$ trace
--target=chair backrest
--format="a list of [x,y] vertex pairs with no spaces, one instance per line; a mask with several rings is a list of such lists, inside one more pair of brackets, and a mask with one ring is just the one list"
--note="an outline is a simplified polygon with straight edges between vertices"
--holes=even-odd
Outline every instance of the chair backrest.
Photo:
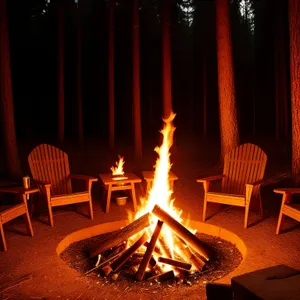
[[68,157],[66,153],[59,149],[51,145],[45,144],[41,144],[31,151],[28,158],[30,169],[33,179],[47,182],[51,183],[51,195],[67,194],[71,193],[71,182],[69,176],[70,173]]
[[238,194],[242,195],[245,194],[245,183],[251,183],[263,179],[264,174],[267,160],[267,156],[261,148],[253,144],[247,143],[237,147],[225,155],[224,160],[224,167],[223,174],[226,175],[222,181],[222,192],[227,193]]

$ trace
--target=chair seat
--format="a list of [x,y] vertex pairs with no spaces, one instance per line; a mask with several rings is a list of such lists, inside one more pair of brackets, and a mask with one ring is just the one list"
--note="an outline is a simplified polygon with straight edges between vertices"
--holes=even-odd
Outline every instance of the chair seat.
[[290,204],[288,205],[284,205],[282,211],[282,213],[298,221],[300,221],[300,204]]
[[213,202],[222,204],[239,206],[244,207],[245,207],[246,204],[245,197],[244,195],[232,194],[217,192],[207,192],[206,196],[206,200],[209,202]]
[[81,192],[66,194],[53,196],[50,201],[52,206],[56,206],[72,204],[84,202],[86,202],[90,200],[90,193],[87,191],[83,192]]

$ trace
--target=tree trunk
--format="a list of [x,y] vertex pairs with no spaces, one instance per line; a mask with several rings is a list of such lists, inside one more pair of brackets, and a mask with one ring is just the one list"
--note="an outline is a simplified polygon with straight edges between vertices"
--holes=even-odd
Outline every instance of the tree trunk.
[[286,8],[285,3],[280,0],[275,0],[275,11],[276,11],[274,20],[275,24],[275,33],[274,37],[275,47],[275,68],[276,102],[276,137],[278,141],[283,136],[285,141],[288,136],[288,111],[287,88],[287,83],[286,60],[286,51],[285,47],[286,43],[285,36],[285,20],[283,14]]
[[60,7],[58,7],[58,139],[61,144],[64,140],[64,20],[63,9],[60,5]]
[[300,46],[300,4],[299,0],[289,0],[289,20],[290,42],[290,67],[291,89],[292,122],[292,171],[297,184],[300,184],[300,113],[299,115],[300,109]]
[[108,73],[109,73],[108,77],[109,83],[109,147],[114,148],[115,139],[114,137],[115,133],[114,135],[115,127],[114,129],[115,118],[114,109],[115,111],[114,94],[114,22],[115,4],[114,0],[109,0],[109,59],[108,57],[109,61],[108,63],[109,67]]
[[139,0],[134,0],[133,7],[133,112],[134,134],[134,141],[135,157],[138,161],[142,159],[142,142],[141,123],[141,119],[140,96],[140,60],[139,37]]
[[163,0],[162,28],[162,58],[163,76],[162,80],[163,98],[163,114],[164,118],[169,117],[172,111],[172,95],[171,72],[171,58],[170,35],[170,6],[171,0]]
[[235,98],[234,76],[233,69],[232,49],[231,38],[229,12],[229,0],[216,0],[216,23],[217,45],[218,76],[219,100],[220,125],[221,145],[221,159],[223,159],[224,155],[234,148],[239,145],[239,137],[237,117],[237,112]]
[[81,62],[82,48],[81,44],[82,40],[82,35],[81,24],[80,13],[79,0],[78,3],[77,11],[78,15],[77,17],[78,22],[78,26],[77,31],[78,29],[77,36],[77,94],[78,124],[78,139],[80,144],[84,143],[83,142],[83,118],[82,113],[83,115],[82,108],[82,91],[81,70]]
[[205,52],[203,55],[203,133],[205,140],[207,137],[207,56]]
[[7,17],[6,0],[0,0],[0,64],[1,96],[1,110],[3,125],[3,136],[4,142],[6,163],[8,170],[9,175],[16,178],[21,176],[21,170],[17,146],[15,127],[14,118],[14,111],[11,76],[10,61],[9,43],[8,30]]

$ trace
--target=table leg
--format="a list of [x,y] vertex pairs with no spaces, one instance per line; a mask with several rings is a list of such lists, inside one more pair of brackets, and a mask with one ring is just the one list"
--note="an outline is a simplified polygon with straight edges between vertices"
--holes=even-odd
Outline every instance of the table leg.
[[2,223],[0,223],[0,230],[2,241],[4,251],[7,251],[7,246],[5,238],[4,231]]
[[24,194],[22,195],[25,206],[26,223],[28,232],[33,238],[34,234],[31,221],[30,216],[28,210],[27,201],[26,203],[27,199],[27,195]]
[[136,196],[135,190],[135,186],[134,183],[131,183],[131,189],[133,204],[134,210],[136,213],[137,209]]
[[106,209],[106,213],[108,213],[110,208],[111,192],[111,186],[112,188],[111,184],[108,185],[107,194],[107,198]]

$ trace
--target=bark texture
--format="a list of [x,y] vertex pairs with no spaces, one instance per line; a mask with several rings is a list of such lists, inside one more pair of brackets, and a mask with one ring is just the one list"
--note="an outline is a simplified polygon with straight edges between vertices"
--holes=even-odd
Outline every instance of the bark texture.
[[163,114],[164,118],[169,117],[172,112],[172,96],[171,63],[171,58],[170,35],[170,10],[171,0],[163,0],[162,28],[162,54],[163,76],[162,81],[163,99]]
[[229,5],[229,0],[216,0],[216,26],[217,50],[218,72],[219,103],[220,125],[221,147],[221,158],[223,159],[224,155],[239,145],[239,136],[235,95],[234,78],[232,52],[232,47],[230,26]]
[[115,120],[115,116],[114,109],[115,111],[115,106],[114,83],[114,26],[115,8],[115,4],[114,0],[109,0],[109,51],[108,66],[109,70],[108,70],[109,92],[109,146],[114,149],[115,139],[115,123],[114,125]]
[[58,8],[58,138],[61,144],[64,140],[64,12],[62,7],[62,3]]
[[140,96],[140,60],[139,37],[139,0],[134,0],[133,5],[133,107],[134,141],[135,157],[138,161],[142,159],[142,143],[141,120]]
[[292,125],[292,171],[297,184],[300,184],[300,45],[300,4],[299,0],[289,0],[289,20],[290,42],[290,70],[291,92]]
[[81,27],[80,8],[80,1],[78,1],[78,5],[77,12],[78,13],[77,18],[78,23],[77,26],[78,26],[77,30],[77,100],[78,120],[78,139],[80,144],[84,143],[83,142],[83,121],[82,100],[82,91],[81,70],[81,63],[82,47],[81,42],[82,44],[82,31]]
[[21,176],[21,170],[17,146],[15,127],[14,116],[14,109],[12,87],[11,77],[10,60],[9,41],[8,32],[7,15],[6,0],[0,0],[0,66],[1,110],[1,116],[3,124],[3,135],[5,152],[6,164],[8,171],[9,175],[16,178]]

